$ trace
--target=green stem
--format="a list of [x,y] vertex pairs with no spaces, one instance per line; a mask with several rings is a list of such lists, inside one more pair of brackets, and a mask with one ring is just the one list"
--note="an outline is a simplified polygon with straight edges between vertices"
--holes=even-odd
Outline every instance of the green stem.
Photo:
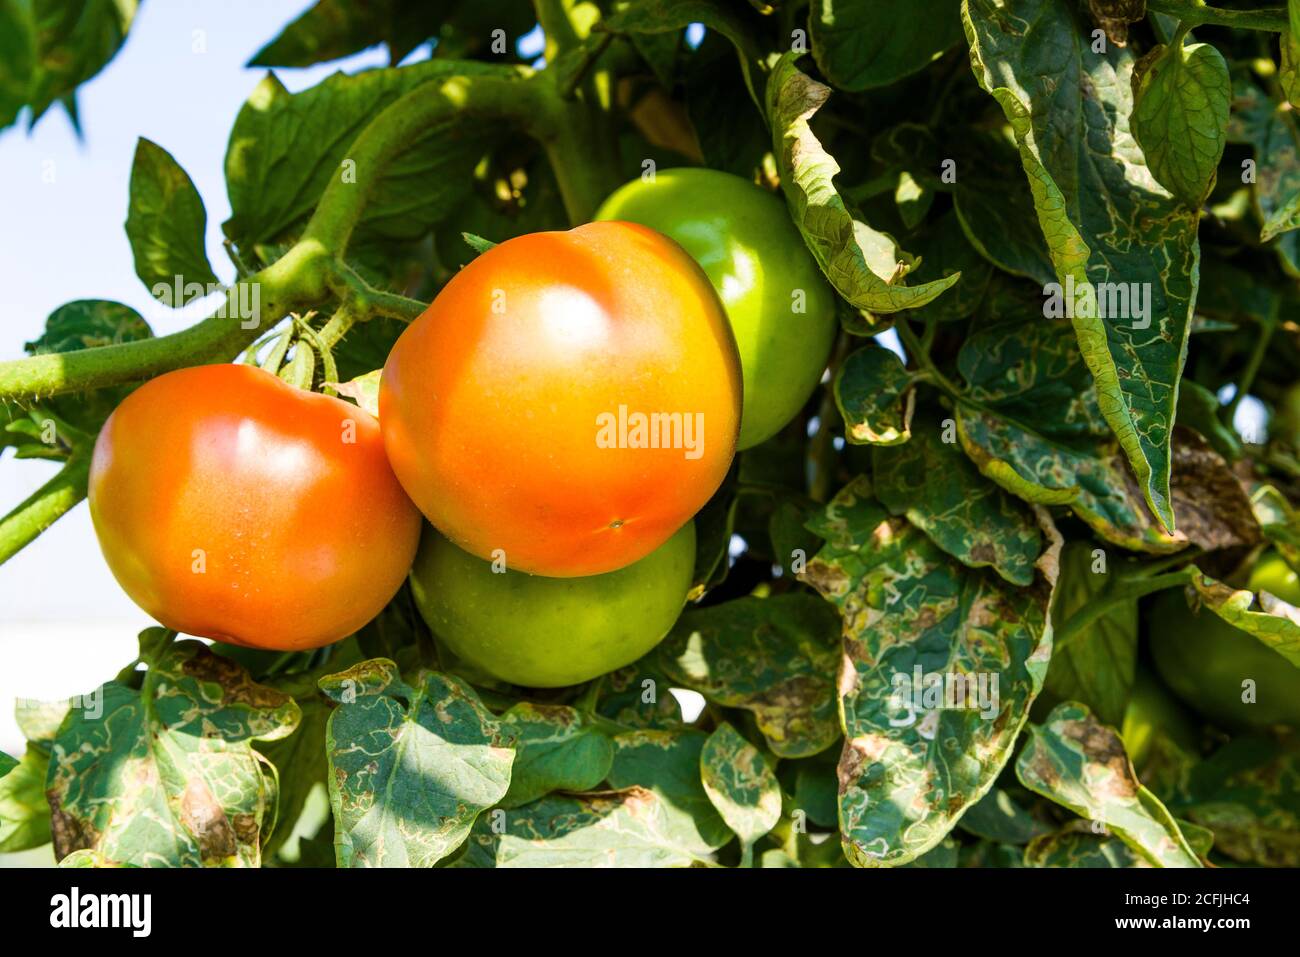
[[546,39],[544,54],[548,63],[554,63],[559,56],[577,47],[582,41],[574,22],[573,12],[574,0],[534,0],[534,9]]
[[0,565],[6,561],[37,537],[60,517],[86,497],[91,454],[87,451],[78,450],[73,453],[59,472],[28,498],[0,520]]
[[375,317],[391,318],[406,322],[412,322],[427,309],[428,304],[401,295],[380,290],[370,285],[348,265],[340,261],[335,263],[327,282],[331,290],[341,300],[352,307],[356,321],[365,321]]
[[457,76],[420,85],[390,104],[363,130],[349,150],[345,159],[354,175],[344,176],[342,168],[332,177],[303,235],[303,241],[314,241],[334,256],[342,256],[384,168],[436,123],[466,115],[483,121],[504,120],[536,136],[545,132],[543,125],[551,113],[542,102],[544,86],[523,72],[516,79],[493,76]]
[[1176,17],[1193,27],[1204,24],[1276,32],[1282,32],[1288,28],[1288,14],[1285,8],[1242,10],[1212,7],[1199,0],[1147,0],[1147,10]]
[[[226,302],[212,315],[186,330],[167,336],[63,353],[50,353],[0,363],[0,400],[29,400],[62,393],[136,382],[184,366],[227,361],[252,343],[269,323],[325,295],[324,268],[320,245],[301,241],[277,262],[228,290]],[[258,304],[254,317],[240,318],[241,308],[252,301]]]
[[1277,323],[1276,318],[1276,304],[1268,321],[1262,324],[1262,328],[1240,378],[1231,401],[1222,413],[1229,426],[1233,421],[1236,411],[1242,400],[1252,386],[1265,355]]
[[1190,583],[1192,576],[1192,568],[1188,567],[1175,572],[1125,581],[1104,592],[1073,615],[1055,635],[1053,644],[1054,652],[1058,652],[1080,637],[1087,627],[1116,607],[1155,592]]
[[346,335],[357,321],[361,318],[353,307],[345,302],[331,317],[316,335],[318,341],[322,347],[333,349]]
[[542,140],[557,181],[570,223],[576,226],[590,221],[602,201],[620,185],[617,173],[619,167],[605,117],[596,106],[580,100],[560,101],[557,92],[555,100],[563,104],[563,113],[558,117],[552,134]]
[[925,378],[954,400],[966,401],[961,390],[942,373],[931,359],[926,345],[919,340],[911,329],[906,319],[901,319],[895,324],[900,340],[909,356],[917,365]]

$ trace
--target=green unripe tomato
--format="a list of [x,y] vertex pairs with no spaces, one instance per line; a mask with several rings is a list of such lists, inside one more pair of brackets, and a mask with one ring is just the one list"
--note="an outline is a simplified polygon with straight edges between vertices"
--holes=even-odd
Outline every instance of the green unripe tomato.
[[690,521],[656,551],[622,569],[590,577],[550,578],[509,570],[494,573],[492,564],[463,551],[426,524],[410,579],[417,608],[434,633],[460,658],[501,680],[529,687],[558,687],[580,683],[638,660],[664,638],[681,613],[692,582],[695,554],[695,528]]
[[1154,736],[1161,732],[1185,750],[1194,752],[1197,746],[1197,734],[1189,717],[1180,704],[1172,698],[1158,680],[1144,668],[1138,667],[1120,733],[1133,766],[1140,768],[1148,757]]
[[817,385],[825,369],[837,329],[835,295],[790,218],[782,200],[741,177],[710,169],[687,168],[658,171],[652,181],[633,180],[613,193],[596,212],[597,220],[622,220],[649,226],[676,241],[702,266],[724,304],[738,347],[743,375],[743,410],[738,449],[747,449],[773,436],[798,413]]
[[[1232,729],[1261,729],[1280,724],[1300,726],[1300,669],[1254,637],[1222,620],[1209,609],[1191,610],[1182,591],[1177,589],[1158,595],[1151,608],[1150,629],[1151,647],[1157,669],[1167,685],[1187,704],[1201,714]],[[1300,581],[1276,553],[1267,553],[1254,567],[1247,586],[1253,591],[1265,590],[1289,603],[1300,603]],[[1255,682],[1255,703],[1242,702],[1242,682],[1248,678]]]

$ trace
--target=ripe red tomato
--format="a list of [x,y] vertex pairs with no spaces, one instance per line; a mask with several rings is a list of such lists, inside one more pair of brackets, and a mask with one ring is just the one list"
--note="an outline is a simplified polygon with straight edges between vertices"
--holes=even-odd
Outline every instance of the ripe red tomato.
[[106,421],[95,447],[89,482],[89,504],[95,529],[109,567],[129,597],[165,626],[189,634],[262,649],[295,650],[322,646],[346,637],[378,613],[400,586],[416,552],[421,524],[418,512],[397,483],[385,456],[378,424],[370,414],[342,400],[297,389],[262,370],[242,365],[214,365],[174,371],[147,383],[129,395]]
[[552,577],[590,576],[625,567],[661,546],[693,516],[722,482],[734,454],[740,419],[741,377],[738,354],[722,305],[704,273],[679,245],[649,228],[628,223],[604,222],[514,238],[481,254],[449,282],[424,314],[403,333],[386,362],[380,388],[380,419],[388,455],[399,480],[427,518],[455,544],[484,559],[504,557],[509,568]]

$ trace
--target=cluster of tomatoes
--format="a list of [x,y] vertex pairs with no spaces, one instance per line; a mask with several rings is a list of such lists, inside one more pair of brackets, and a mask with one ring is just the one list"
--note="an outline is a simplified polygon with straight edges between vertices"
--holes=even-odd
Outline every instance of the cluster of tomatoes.
[[184,633],[262,649],[301,650],[339,641],[376,616],[409,574],[418,607],[438,637],[457,655],[497,678],[539,688],[577,683],[633,661],[662,639],[683,609],[696,557],[693,517],[723,481],[736,451],[770,438],[801,409],[823,374],[836,329],[834,295],[777,197],[729,173],[694,169],[663,172],[615,191],[592,222],[568,231],[524,235],[487,250],[458,273],[396,343],[382,371],[378,419],[340,398],[300,390],[251,365],[203,366],[165,374],[133,391],[108,419],[96,443],[89,488],[92,518],[108,564],[125,591],[158,622]]

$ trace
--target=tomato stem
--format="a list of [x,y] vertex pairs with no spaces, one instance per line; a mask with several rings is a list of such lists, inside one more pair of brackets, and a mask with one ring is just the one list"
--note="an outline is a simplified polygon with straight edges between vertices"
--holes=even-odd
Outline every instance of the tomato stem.
[[74,452],[56,475],[0,520],[0,565],[6,561],[37,537],[59,518],[86,497],[91,456],[89,450],[79,450]]
[[1288,14],[1285,8],[1249,10],[1226,9],[1209,6],[1201,0],[1147,0],[1147,11],[1161,13],[1178,18],[1192,27],[1205,24],[1275,32],[1284,32],[1288,27]]

